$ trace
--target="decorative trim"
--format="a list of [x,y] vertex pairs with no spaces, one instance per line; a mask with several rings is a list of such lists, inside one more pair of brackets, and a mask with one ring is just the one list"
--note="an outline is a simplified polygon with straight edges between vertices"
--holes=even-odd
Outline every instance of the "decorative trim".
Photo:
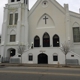
[[39,27],[35,29],[43,29],[48,28],[46,29],[54,28],[56,27]]
[[16,28],[18,26],[16,25],[9,25],[8,28]]
[[70,16],[77,18],[79,18],[80,19],[80,17],[79,17],[76,15],[70,14]]
[[42,3],[42,7],[44,8],[48,7],[48,1],[44,0]]

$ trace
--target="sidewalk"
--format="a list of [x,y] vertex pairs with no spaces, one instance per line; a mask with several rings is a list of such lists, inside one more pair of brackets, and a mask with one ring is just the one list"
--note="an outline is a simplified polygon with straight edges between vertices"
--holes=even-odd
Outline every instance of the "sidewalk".
[[66,65],[60,65],[48,64],[16,64],[4,63],[0,63],[0,66],[3,67],[45,67],[58,68],[80,68],[80,65],[70,65],[64,66]]

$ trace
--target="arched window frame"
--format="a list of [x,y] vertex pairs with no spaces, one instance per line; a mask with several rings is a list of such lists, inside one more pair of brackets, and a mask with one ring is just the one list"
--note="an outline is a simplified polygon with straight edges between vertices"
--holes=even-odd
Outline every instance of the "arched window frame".
[[16,31],[13,29],[12,29],[9,34],[10,34],[9,37],[9,42],[16,42]]
[[[53,47],[60,47],[60,39],[58,35],[56,34],[55,34],[52,39],[53,41]],[[55,41],[54,42],[54,37],[57,36],[58,38],[57,39],[59,40]],[[55,43],[56,43],[56,44],[55,45]]]
[[[46,31],[43,35],[43,43],[43,47],[50,47],[50,36]],[[44,37],[47,33],[48,37],[48,38],[47,40],[45,39],[47,38],[44,38]],[[45,41],[45,40],[46,40],[46,43],[49,39],[48,43],[49,44],[45,44],[44,40]]]
[[[39,36],[36,35],[34,38],[34,47],[40,47],[40,40]],[[38,42],[37,40],[38,44],[37,46],[36,43],[35,39],[38,38]]]

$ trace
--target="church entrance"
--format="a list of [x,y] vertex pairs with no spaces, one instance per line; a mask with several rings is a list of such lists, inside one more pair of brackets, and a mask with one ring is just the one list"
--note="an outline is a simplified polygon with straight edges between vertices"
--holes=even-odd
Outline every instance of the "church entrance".
[[50,37],[48,33],[44,33],[43,38],[43,47],[50,47]]
[[15,49],[11,49],[10,52],[10,57],[16,56],[15,55]]
[[7,52],[6,57],[2,58],[2,62],[7,63],[11,62],[10,61],[10,58],[15,56],[16,54],[16,50],[12,48],[8,49]]
[[46,54],[42,53],[38,55],[38,64],[48,64],[48,56]]
[[12,57],[16,55],[16,50],[12,48],[10,48],[9,50],[8,48],[8,53],[7,57]]

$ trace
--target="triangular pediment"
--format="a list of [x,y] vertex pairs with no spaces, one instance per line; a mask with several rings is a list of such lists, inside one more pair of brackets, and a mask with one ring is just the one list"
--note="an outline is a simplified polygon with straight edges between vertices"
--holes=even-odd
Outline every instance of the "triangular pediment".
[[63,7],[55,0],[37,0],[33,7],[31,8],[29,12],[29,17],[34,11],[35,13],[36,8],[38,8],[38,6],[42,6],[42,9],[44,7],[45,8],[43,4],[43,2],[48,1],[49,5],[47,6],[50,6],[50,4],[54,5],[57,9],[63,13],[65,13],[64,7]]
[[73,27],[80,27],[79,23],[75,22],[74,21]]

